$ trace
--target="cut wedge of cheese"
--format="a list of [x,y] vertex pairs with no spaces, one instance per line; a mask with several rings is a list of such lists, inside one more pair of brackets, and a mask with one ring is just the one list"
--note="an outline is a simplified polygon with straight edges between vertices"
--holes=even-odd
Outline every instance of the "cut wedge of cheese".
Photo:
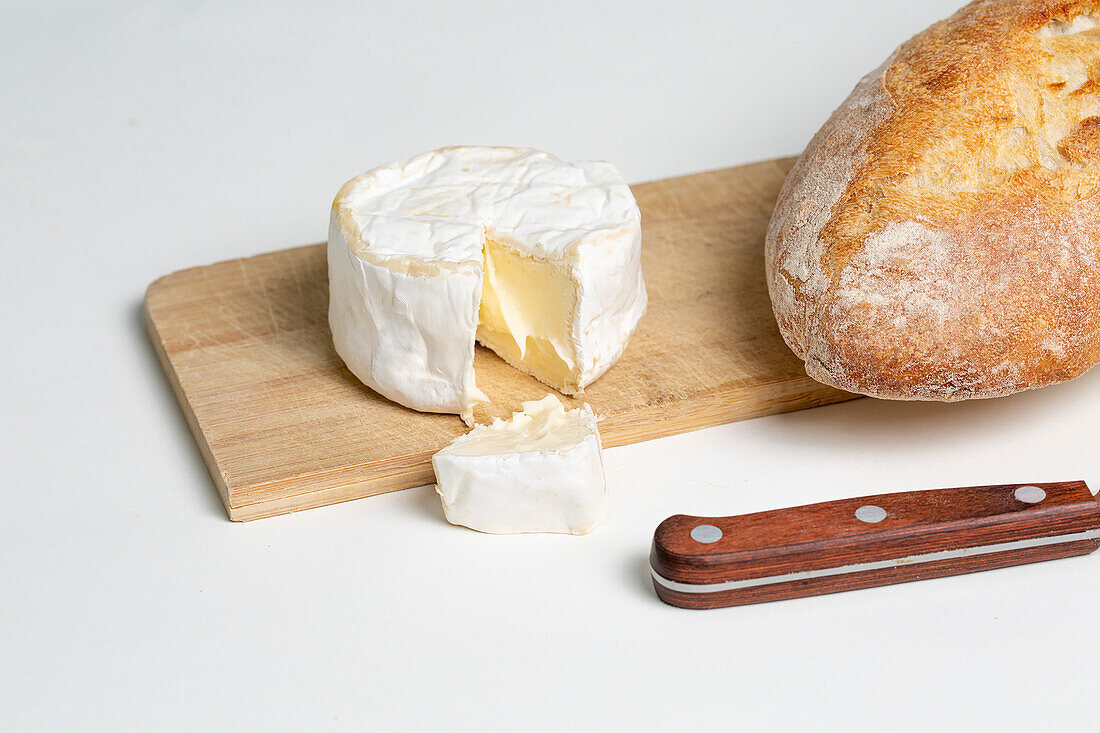
[[478,426],[434,455],[432,461],[437,479],[436,487],[448,522],[488,533],[501,534],[540,532],[586,534],[598,526],[607,513],[608,499],[596,416],[588,405],[567,412],[556,396],[549,394],[541,400],[527,402],[508,420],[495,419],[490,425]]
[[640,214],[632,194],[614,166],[601,162],[567,163],[539,150],[454,146],[370,171],[344,184],[333,204],[329,236],[330,324],[337,353],[359,379],[389,399],[418,410],[463,414],[468,421],[474,403],[488,399],[477,387],[473,367],[475,339],[516,367],[565,394],[577,394],[618,360],[646,307],[647,297],[640,266]]

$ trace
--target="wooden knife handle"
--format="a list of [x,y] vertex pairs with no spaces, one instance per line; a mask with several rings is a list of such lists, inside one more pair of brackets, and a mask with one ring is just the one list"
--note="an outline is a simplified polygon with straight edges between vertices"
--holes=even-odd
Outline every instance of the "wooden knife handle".
[[656,528],[649,562],[657,595],[666,603],[687,608],[711,608],[787,599],[967,573],[1091,553],[1100,546],[1100,507],[1083,481],[955,488],[877,495],[731,517],[671,516]]

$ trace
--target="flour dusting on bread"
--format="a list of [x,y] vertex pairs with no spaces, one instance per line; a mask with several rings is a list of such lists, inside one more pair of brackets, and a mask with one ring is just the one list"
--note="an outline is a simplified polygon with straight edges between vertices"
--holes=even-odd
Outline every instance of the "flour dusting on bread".
[[892,110],[880,78],[889,61],[863,78],[844,105],[838,109],[811,142],[790,173],[781,191],[773,216],[765,256],[770,296],[786,342],[800,358],[804,358],[803,325],[815,319],[815,302],[825,295],[829,283],[821,267],[822,243],[818,235],[865,158],[865,143],[872,129],[888,117]]

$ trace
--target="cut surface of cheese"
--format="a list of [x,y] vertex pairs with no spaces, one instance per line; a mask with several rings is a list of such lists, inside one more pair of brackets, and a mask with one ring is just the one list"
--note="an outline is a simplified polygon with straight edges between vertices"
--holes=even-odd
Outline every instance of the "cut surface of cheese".
[[550,260],[539,261],[487,239],[484,251],[484,275],[477,333],[477,339],[494,350],[505,360],[564,392],[575,393],[580,387],[574,378],[576,350],[571,348],[571,315],[575,308],[577,295],[568,267]]
[[587,161],[568,163],[534,149],[458,147],[436,151],[370,171],[346,183],[333,203],[328,250],[330,289],[329,317],[335,348],[350,370],[362,381],[389,399],[418,410],[469,414],[475,402],[488,400],[477,387],[473,368],[474,342],[479,341],[511,364],[565,394],[578,394],[619,359],[648,302],[640,265],[640,213],[628,186],[612,164]]
[[596,416],[588,404],[567,412],[556,397],[550,394],[540,400],[527,402],[508,420],[495,419],[490,425],[478,426],[437,453],[432,460],[437,479],[436,487],[448,522],[488,533],[501,534],[544,532],[586,534],[599,525],[607,513],[608,499]]

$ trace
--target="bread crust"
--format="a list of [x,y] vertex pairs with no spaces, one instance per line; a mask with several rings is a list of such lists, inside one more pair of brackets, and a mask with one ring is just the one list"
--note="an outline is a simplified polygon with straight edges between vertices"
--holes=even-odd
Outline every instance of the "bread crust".
[[1039,0],[978,0],[906,42],[879,68],[864,78],[815,136],[791,172],[780,194],[766,240],[767,277],[775,315],[783,336],[813,378],[841,389],[886,398],[948,401],[1000,396],[1077,377],[1100,359],[1100,2],[1055,2]]

